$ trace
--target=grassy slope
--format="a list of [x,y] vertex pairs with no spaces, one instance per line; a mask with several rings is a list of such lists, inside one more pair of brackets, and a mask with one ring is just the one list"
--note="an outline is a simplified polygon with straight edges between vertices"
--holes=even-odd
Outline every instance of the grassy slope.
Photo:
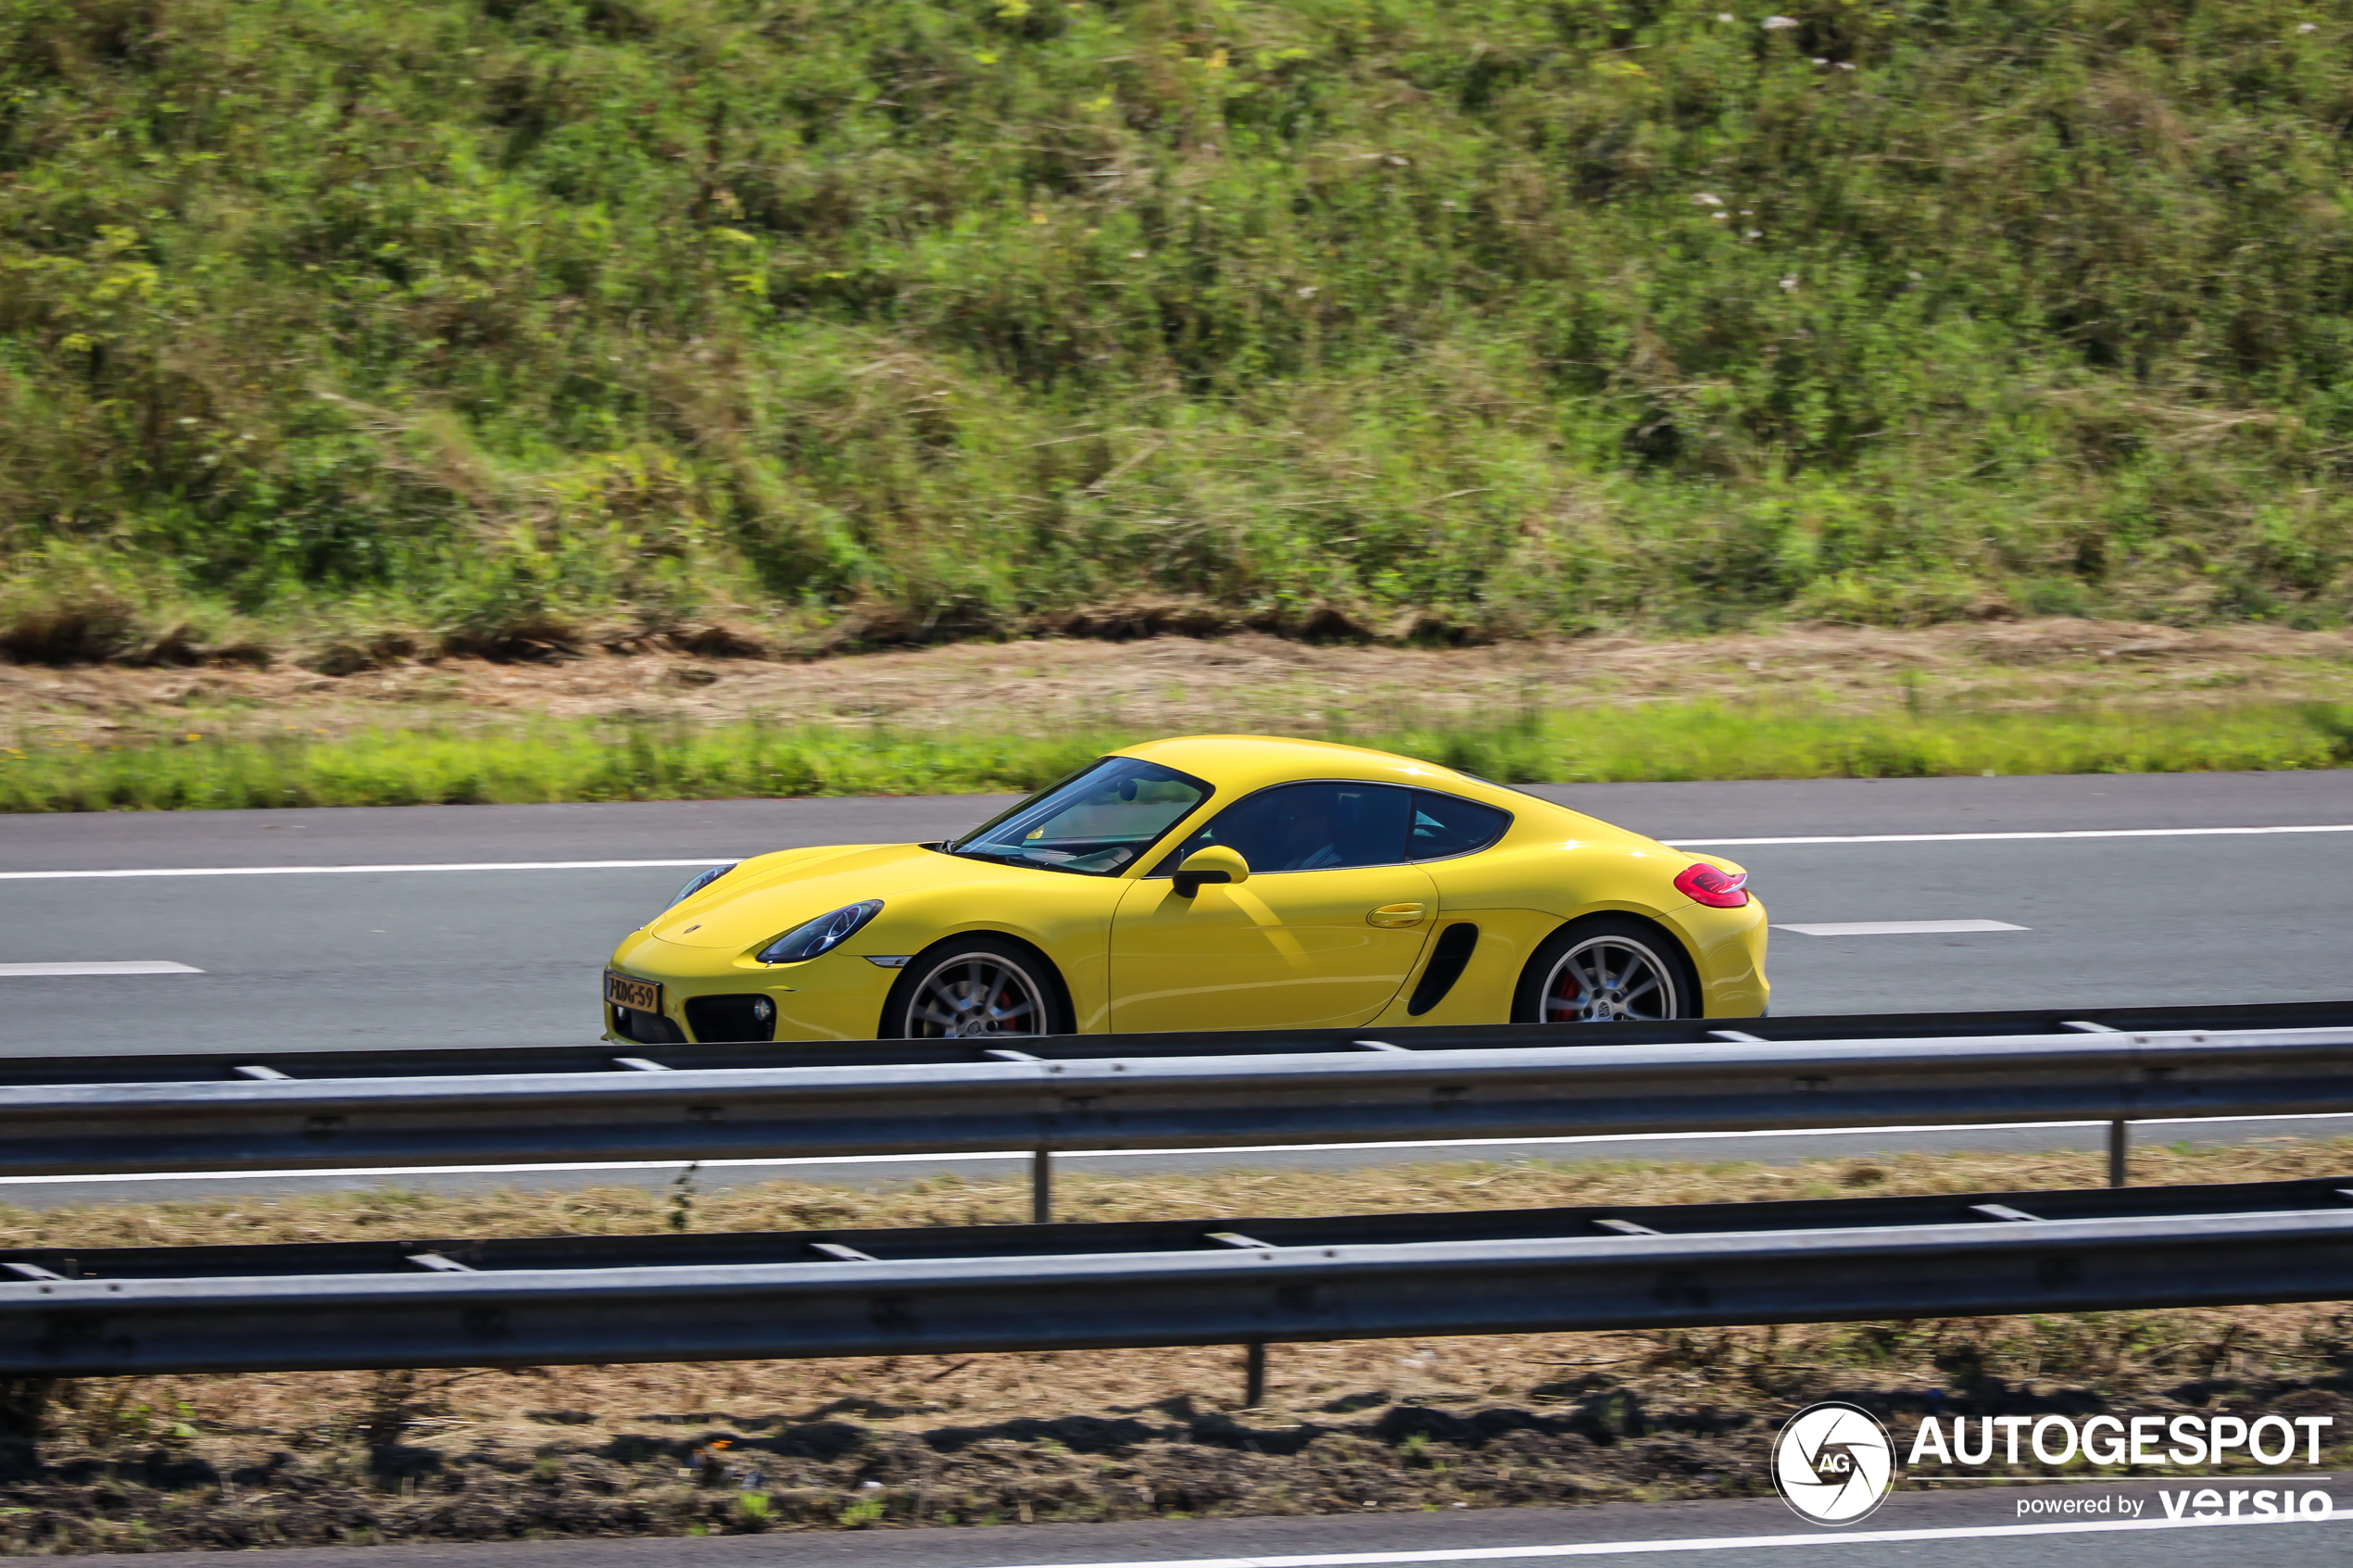
[[764,635],[919,635],[1138,621],[1463,631],[1721,624],[1782,609],[1869,621],[1934,620],[2007,599],[2032,609],[2336,621],[2353,594],[2343,496],[2353,309],[2343,125],[2353,109],[2347,0],[1902,0],[1793,5],[1791,28],[1705,3],[959,0],[0,0],[0,652],[171,658],[270,640],[503,647],[741,623]]
[[[1151,737],[1130,730],[978,736],[748,722],[705,727],[686,723],[592,718],[511,725],[371,730],[321,738],[212,739],[193,732],[182,744],[97,747],[69,740],[0,746],[0,812],[212,809],[965,793],[1040,788],[1113,748]],[[1512,783],[2317,769],[2353,762],[2353,712],[2326,705],[2244,705],[2208,710],[1839,715],[1700,702],[1609,712],[1533,710],[1498,726],[1434,722],[1385,734],[1323,733]]]

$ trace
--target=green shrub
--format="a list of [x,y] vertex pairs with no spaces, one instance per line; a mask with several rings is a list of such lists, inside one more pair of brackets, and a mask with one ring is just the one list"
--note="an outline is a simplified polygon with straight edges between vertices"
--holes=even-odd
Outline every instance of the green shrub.
[[1707,628],[1780,613],[1909,625],[2019,604],[2042,613],[2340,621],[2347,604],[2353,289],[2344,112],[2353,94],[2349,0],[2185,6],[2170,0],[1808,0],[1780,27],[1705,3],[1384,0],[816,0],[793,9],[756,0],[0,0],[0,651],[19,659],[208,657],[262,638],[346,661],[384,631],[498,654],[648,637],[892,641],[1028,630],[1262,625],[1313,635],[1476,636],[1622,625]]

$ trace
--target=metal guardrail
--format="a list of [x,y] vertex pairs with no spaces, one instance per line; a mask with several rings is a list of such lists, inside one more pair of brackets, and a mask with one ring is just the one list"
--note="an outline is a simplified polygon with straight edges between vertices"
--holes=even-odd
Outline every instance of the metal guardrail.
[[0,1088],[0,1175],[148,1172],[1156,1148],[1439,1139],[1530,1139],[1659,1132],[1741,1132],[1886,1125],[2353,1112],[2353,1027],[2245,1032],[1566,1047],[984,1062],[299,1081],[32,1085]]
[[2235,1304],[2338,1298],[2353,1279],[2353,1195],[2322,1181],[2235,1186],[1321,1219],[533,1240],[8,1252],[0,1260],[0,1376],[30,1378],[138,1374],[801,1357],[1287,1341]]
[[623,1063],[650,1063],[673,1070],[711,1071],[779,1067],[935,1065],[989,1060],[991,1047],[1011,1043],[1042,1060],[1062,1061],[1310,1054],[1353,1055],[1366,1033],[1416,1050],[1502,1049],[1587,1045],[1704,1045],[1747,1038],[1783,1042],[2066,1035],[2088,1032],[2180,1033],[2353,1027],[2353,1000],[2199,1007],[2110,1008],[1689,1020],[1662,1023],[1416,1026],[1378,1030],[1230,1031],[1052,1037],[1014,1041],[897,1040],[623,1046],[598,1043],[507,1047],[418,1047],[265,1051],[15,1055],[0,1060],[0,1087],[76,1084],[153,1084],[292,1078],[307,1081],[376,1078],[607,1073],[640,1070]]

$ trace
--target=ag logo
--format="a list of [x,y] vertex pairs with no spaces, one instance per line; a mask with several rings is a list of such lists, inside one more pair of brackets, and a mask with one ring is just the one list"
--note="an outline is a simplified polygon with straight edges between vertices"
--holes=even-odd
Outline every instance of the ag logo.
[[1847,1403],[1827,1402],[1810,1406],[1791,1418],[1776,1437],[1771,1459],[1774,1482],[1784,1501],[1801,1517],[1816,1524],[1843,1525],[1863,1519],[1881,1505],[1892,1486],[1894,1466],[1892,1443],[1883,1426],[1867,1411]]

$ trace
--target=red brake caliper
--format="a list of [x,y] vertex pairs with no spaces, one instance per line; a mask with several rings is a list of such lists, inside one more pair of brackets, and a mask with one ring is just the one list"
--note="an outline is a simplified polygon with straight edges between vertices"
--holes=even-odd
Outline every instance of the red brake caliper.
[[1555,1011],[1561,1013],[1573,1013],[1577,1011],[1584,989],[1576,969],[1564,965],[1560,972],[1560,983],[1555,994]]

